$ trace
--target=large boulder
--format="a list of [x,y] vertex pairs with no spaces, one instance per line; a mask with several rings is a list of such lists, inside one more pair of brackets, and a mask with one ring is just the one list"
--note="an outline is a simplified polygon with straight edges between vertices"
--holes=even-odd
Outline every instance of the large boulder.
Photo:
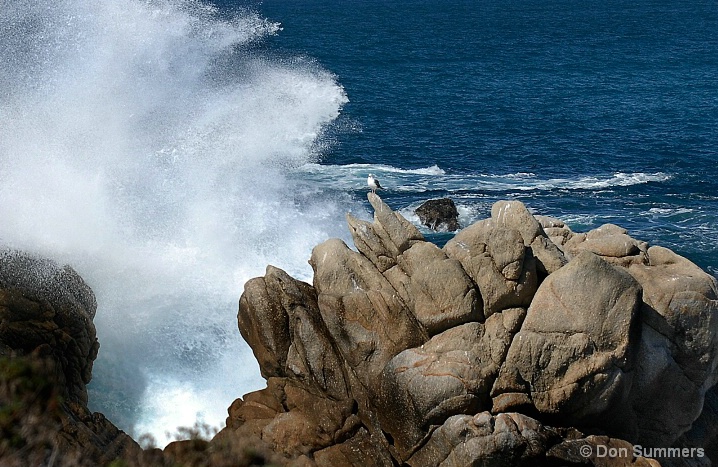
[[254,344],[252,350],[260,365],[261,374],[266,378],[293,376],[316,385],[335,399],[347,397],[347,384],[343,375],[343,362],[337,353],[320,316],[315,289],[310,285],[292,278],[281,269],[268,266],[264,277],[252,279],[245,284],[245,293],[241,297],[238,317],[239,327],[245,340]]
[[560,416],[562,423],[571,426],[611,427],[614,431],[621,429],[617,420],[613,418],[612,408],[622,406],[629,395],[633,376],[634,354],[633,350],[638,339],[636,318],[641,304],[641,287],[631,275],[612,266],[590,252],[584,252],[544,281],[534,297],[522,327],[512,343],[498,379],[493,388],[494,410],[499,412],[514,410],[527,405],[541,413]]
[[314,248],[310,262],[314,270],[314,287],[317,293],[319,311],[328,331],[328,335],[346,362],[355,372],[364,385],[369,388],[376,387],[378,376],[391,358],[406,348],[420,345],[427,340],[428,336],[391,284],[366,257],[350,249],[340,240],[332,239]]
[[605,224],[584,234],[573,235],[563,244],[564,250],[572,257],[585,250],[593,252],[613,264],[627,267],[633,264],[646,264],[648,243],[636,240],[629,236],[627,230],[613,224]]
[[447,256],[459,261],[466,272],[477,285],[483,302],[483,314],[487,317],[506,308],[517,307],[528,307],[538,285],[538,276],[536,260],[531,249],[526,247],[523,237],[518,230],[496,226],[492,218],[475,224],[461,231],[443,247]]
[[358,219],[349,214],[346,216],[349,229],[352,235],[354,243],[359,252],[371,261],[376,267],[382,273],[396,264],[397,257],[416,243],[424,240],[423,236],[415,226],[405,219],[398,213],[394,212],[379,196],[373,193],[369,193],[368,198],[375,212],[374,219],[372,223]]
[[538,270],[549,275],[567,263],[562,251],[550,242],[540,223],[529,211],[524,204],[518,201],[499,201],[492,206],[491,213],[492,218],[497,226],[516,230],[520,232],[526,246],[531,248],[532,253],[536,257]]
[[384,275],[425,330],[432,335],[457,325],[471,321],[483,320],[483,313],[481,297],[475,285],[457,260],[450,258],[434,244],[420,241],[397,257],[397,264],[385,272]]
[[361,426],[360,420],[354,412],[354,401],[347,397],[338,400],[328,397],[324,393],[293,379],[285,378],[270,378],[266,389],[254,392],[235,402],[230,408],[227,426],[235,428],[234,435],[242,438],[259,440],[274,452],[280,452],[288,458],[296,458],[334,445],[356,434]]
[[[631,404],[638,420],[638,439],[645,445],[663,446],[674,442],[678,436],[688,430],[701,413],[706,392],[718,382],[718,290],[715,279],[686,259],[663,247],[649,247],[647,251],[647,264],[633,263],[627,269],[643,287],[643,300],[641,314],[642,339],[637,349],[637,367],[633,392],[635,396]],[[666,387],[675,388],[667,392]]]
[[561,268],[567,261],[562,251],[546,236],[540,223],[536,220],[521,202],[497,202],[492,208],[492,217],[478,222],[462,230],[443,247],[447,255],[460,261],[467,273],[477,285],[482,296],[485,317],[506,308],[517,307],[528,307],[540,281],[547,275]]
[[547,427],[536,420],[520,413],[503,413],[495,415],[485,411],[472,416],[457,415],[450,418],[432,434],[428,440],[406,463],[411,466],[421,467],[431,465],[439,465],[449,467],[479,466],[494,467],[508,467],[544,465],[551,466],[590,465],[605,467],[661,467],[657,461],[640,456],[635,458],[632,445],[624,441],[607,437],[585,436],[576,430]]
[[379,414],[383,429],[392,435],[396,448],[405,455],[409,453],[433,426],[439,426],[452,415],[480,412],[491,408],[489,395],[492,383],[498,374],[500,362],[504,360],[510,344],[525,315],[525,309],[515,308],[491,316],[485,323],[473,322],[460,325],[435,336],[421,347],[408,349],[396,356],[386,365],[382,378],[382,396],[390,401],[389,410]]
[[0,355],[18,354],[25,355],[38,352],[55,361],[56,376],[64,393],[64,397],[82,404],[87,404],[87,392],[85,386],[91,379],[92,366],[99,348],[93,321],[96,310],[96,302],[93,292],[74,270],[68,266],[61,266],[51,261],[11,250],[0,251]]
[[512,467],[523,465],[535,465],[543,459],[554,435],[537,421],[521,414],[501,414],[494,416],[488,412],[480,412],[475,415],[454,415],[432,433],[428,441],[407,462],[410,466],[442,465],[456,467],[472,465],[484,465]]

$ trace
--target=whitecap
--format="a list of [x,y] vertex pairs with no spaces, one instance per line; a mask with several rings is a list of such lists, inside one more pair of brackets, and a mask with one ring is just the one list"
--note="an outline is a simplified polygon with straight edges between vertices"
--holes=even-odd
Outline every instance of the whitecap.
[[303,165],[297,169],[298,172],[336,174],[337,175],[373,173],[378,175],[382,173],[405,174],[436,176],[444,175],[446,172],[437,165],[415,169],[405,169],[383,164],[361,164],[357,163],[353,164],[340,165],[309,163]]

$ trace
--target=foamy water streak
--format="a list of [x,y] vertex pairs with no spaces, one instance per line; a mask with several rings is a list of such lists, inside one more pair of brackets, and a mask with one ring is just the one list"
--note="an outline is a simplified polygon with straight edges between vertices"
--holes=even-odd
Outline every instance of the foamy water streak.
[[330,236],[346,236],[342,216],[351,200],[317,198],[301,205],[294,200],[295,177],[287,169],[314,160],[323,129],[336,118],[347,97],[332,75],[309,64],[270,61],[251,51],[254,43],[279,31],[279,26],[248,11],[223,19],[212,8],[197,1],[117,0],[109,3],[62,0],[55,2],[14,1],[0,8],[0,225],[0,245],[20,248],[72,264],[96,291],[99,305],[96,321],[101,348],[90,390],[90,408],[103,412],[122,428],[137,434],[149,431],[161,442],[179,425],[192,425],[198,416],[214,426],[222,424],[232,399],[264,385],[250,352],[235,327],[237,301],[246,279],[263,274],[265,264],[274,264],[303,279],[311,278],[307,262],[312,246]]
[[382,164],[323,165],[310,163],[296,169],[305,176],[312,178],[324,185],[343,190],[354,190],[360,188],[365,188],[362,182],[368,173],[375,173],[383,183],[393,191],[409,194],[443,190],[459,197],[468,191],[475,192],[517,191],[522,192],[558,190],[598,190],[616,187],[665,182],[671,178],[670,174],[660,172],[652,173],[636,172],[626,173],[622,172],[561,178],[544,178],[529,172],[499,174],[485,173],[448,173],[436,165],[415,169],[404,169]]

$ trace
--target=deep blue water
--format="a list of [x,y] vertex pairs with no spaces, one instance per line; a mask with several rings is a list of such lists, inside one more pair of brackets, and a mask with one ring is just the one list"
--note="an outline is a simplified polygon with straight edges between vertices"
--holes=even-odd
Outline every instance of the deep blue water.
[[[382,196],[395,208],[410,213],[422,200],[448,195],[461,206],[465,224],[489,215],[490,204],[499,199],[520,199],[533,211],[562,218],[579,232],[611,221],[625,227],[636,237],[675,249],[714,274],[718,268],[718,5],[716,1],[655,0],[638,2],[625,0],[577,2],[572,0],[450,1],[407,0],[397,1],[266,0],[260,3],[240,3],[281,24],[283,30],[263,43],[262,50],[286,59],[309,61],[335,74],[350,99],[336,123],[323,138],[332,144],[318,152],[320,167],[313,171],[326,190],[351,191],[358,199],[364,196],[363,186],[354,182],[373,170],[388,188]],[[227,2],[221,7],[230,9],[238,3]]]

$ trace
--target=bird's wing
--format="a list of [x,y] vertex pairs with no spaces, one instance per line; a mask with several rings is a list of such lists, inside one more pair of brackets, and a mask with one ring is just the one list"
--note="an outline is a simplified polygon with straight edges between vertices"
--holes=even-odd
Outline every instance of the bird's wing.
[[374,180],[374,181],[377,187],[378,188],[383,189],[383,187],[382,187],[377,179]]

